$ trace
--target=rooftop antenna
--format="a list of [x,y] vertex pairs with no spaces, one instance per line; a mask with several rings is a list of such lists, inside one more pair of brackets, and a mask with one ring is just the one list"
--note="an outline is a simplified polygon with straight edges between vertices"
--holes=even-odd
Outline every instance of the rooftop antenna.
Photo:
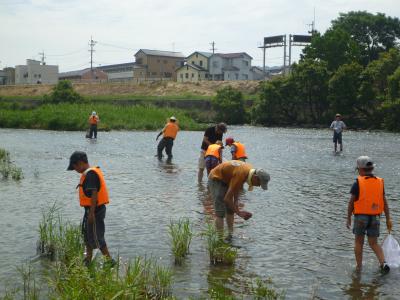
[[311,24],[306,24],[311,27],[311,31],[307,32],[310,33],[312,35],[314,35],[315,31],[315,8],[314,6],[313,13],[313,20]]
[[45,65],[45,60],[44,62],[45,58],[45,54],[43,49],[42,52],[41,52],[37,54],[41,55],[41,64],[44,65]]

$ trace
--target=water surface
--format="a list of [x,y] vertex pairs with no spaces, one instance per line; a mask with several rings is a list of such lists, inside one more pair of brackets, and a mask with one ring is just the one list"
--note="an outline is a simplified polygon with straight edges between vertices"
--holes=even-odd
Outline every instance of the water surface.
[[[399,213],[397,198],[400,193],[398,182],[400,162],[399,135],[387,133],[344,132],[344,154],[333,155],[330,131],[318,130],[242,127],[231,127],[228,133],[246,145],[250,163],[269,171],[272,177],[268,192],[257,188],[252,192],[246,192],[243,198],[245,209],[253,212],[253,218],[245,222],[238,219],[235,228],[234,244],[240,246],[238,262],[231,268],[210,267],[204,240],[197,236],[193,241],[190,255],[183,267],[173,267],[175,278],[174,294],[179,298],[205,296],[216,280],[221,280],[232,293],[245,290],[244,283],[254,277],[272,277],[278,288],[286,289],[287,299],[308,299],[313,291],[322,299],[355,299],[377,296],[396,299],[400,293],[400,270],[394,270],[387,276],[379,276],[377,259],[365,244],[364,269],[361,277],[354,276],[353,235],[345,226],[349,190],[355,178],[355,159],[360,155],[370,155],[377,164],[376,174],[385,178],[386,192],[393,217],[395,235],[399,229]],[[156,151],[155,132],[100,132],[97,142],[86,140],[83,132],[63,132],[2,129],[0,133],[0,147],[8,149],[17,165],[22,167],[25,177],[20,183],[0,180],[0,196],[2,207],[0,214],[1,241],[0,246],[0,291],[16,275],[15,267],[34,254],[38,235],[37,229],[42,210],[57,201],[65,218],[79,224],[82,214],[75,188],[79,180],[78,173],[66,171],[70,154],[76,150],[87,151],[91,164],[101,166],[105,174],[111,199],[106,218],[106,238],[111,252],[127,259],[137,256],[152,255],[165,265],[173,266],[167,229],[170,219],[189,217],[197,233],[204,228],[208,210],[206,186],[197,184],[197,162],[202,132],[180,132],[173,148],[173,165],[159,163],[154,156]],[[382,238],[386,235],[385,225],[382,221]],[[228,158],[228,151],[223,155]]]

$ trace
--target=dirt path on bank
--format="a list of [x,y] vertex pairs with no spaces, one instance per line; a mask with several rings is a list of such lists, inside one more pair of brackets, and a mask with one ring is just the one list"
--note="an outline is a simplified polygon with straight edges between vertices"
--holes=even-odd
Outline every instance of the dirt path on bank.
[[[158,82],[137,84],[135,83],[74,83],[74,87],[77,92],[84,96],[126,95],[149,96],[180,96],[184,95],[203,96],[214,96],[217,90],[223,87],[230,85],[239,90],[244,94],[249,95],[255,94],[259,85],[259,81],[204,81],[197,83]],[[50,93],[54,85],[25,85],[21,86],[0,86],[0,96],[17,96],[21,97],[26,96],[26,98],[40,96]]]

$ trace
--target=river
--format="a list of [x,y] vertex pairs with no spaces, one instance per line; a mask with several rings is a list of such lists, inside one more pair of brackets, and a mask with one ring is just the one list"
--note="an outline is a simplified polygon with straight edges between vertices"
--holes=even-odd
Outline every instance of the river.
[[[321,299],[356,299],[376,296],[397,299],[400,294],[400,270],[394,269],[386,276],[379,275],[377,259],[366,244],[364,250],[364,267],[361,277],[354,276],[353,234],[345,226],[349,190],[355,178],[355,159],[360,155],[370,155],[376,163],[376,174],[384,178],[386,194],[391,209],[395,237],[399,238],[399,213],[397,198],[400,193],[398,182],[400,166],[400,134],[345,131],[343,136],[344,150],[343,155],[332,155],[331,131],[325,130],[246,127],[230,127],[228,133],[246,145],[250,163],[267,170],[272,176],[268,192],[257,188],[243,196],[244,208],[254,214],[249,221],[236,220],[234,242],[239,248],[237,263],[231,268],[210,266],[205,241],[196,235],[191,246],[191,253],[182,267],[175,267],[172,262],[167,225],[181,217],[190,217],[195,232],[199,234],[205,226],[207,215],[204,205],[207,197],[206,186],[197,184],[197,163],[202,132],[180,132],[173,148],[174,157],[171,165],[158,162],[154,155],[156,151],[155,132],[100,132],[98,141],[85,140],[83,132],[65,132],[0,129],[0,147],[8,149],[15,163],[23,169],[25,178],[18,184],[10,180],[0,181],[0,196],[2,207],[0,214],[1,241],[0,246],[0,290],[16,276],[15,267],[36,253],[37,230],[42,211],[57,201],[65,218],[79,224],[82,214],[78,202],[75,188],[79,180],[78,173],[66,171],[70,154],[76,150],[87,151],[91,165],[99,165],[103,169],[109,189],[111,201],[107,209],[106,226],[106,239],[112,254],[127,259],[151,254],[161,263],[172,267],[174,274],[174,295],[181,298],[205,296],[215,280],[222,280],[227,290],[234,292],[244,291],[243,282],[256,276],[263,278],[271,277],[278,289],[284,289],[288,299],[309,299],[312,292]],[[380,242],[387,235],[383,217]],[[223,154],[228,159],[228,150]]]

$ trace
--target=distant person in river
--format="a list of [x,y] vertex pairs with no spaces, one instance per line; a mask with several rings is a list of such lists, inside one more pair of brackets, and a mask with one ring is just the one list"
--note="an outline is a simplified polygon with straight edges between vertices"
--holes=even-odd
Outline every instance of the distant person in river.
[[270,175],[262,169],[255,169],[249,164],[235,160],[221,163],[212,170],[208,178],[208,184],[211,196],[214,202],[214,208],[216,216],[216,227],[221,237],[222,237],[224,229],[224,219],[225,217],[228,229],[228,235],[227,240],[231,239],[233,234],[234,214],[236,214],[245,220],[247,220],[252,217],[252,213],[243,210],[239,210],[239,194],[246,182],[249,186],[249,191],[253,190],[253,186],[261,186],[262,189],[267,190],[270,179]]
[[386,218],[386,223],[389,234],[392,229],[392,222],[390,216],[388,204],[385,195],[384,180],[373,175],[374,164],[368,156],[359,156],[356,162],[359,175],[357,178],[350,191],[351,195],[348,206],[347,219],[347,228],[350,229],[351,225],[351,217],[354,213],[354,219],[353,232],[355,235],[355,245],[354,249],[356,261],[356,268],[359,272],[362,267],[363,249],[365,233],[367,234],[369,245],[379,260],[381,271],[383,273],[388,273],[390,270],[389,266],[386,264],[383,251],[377,240],[380,233],[380,216],[384,211]]
[[211,170],[221,163],[222,163],[222,153],[223,145],[222,141],[219,140],[214,144],[209,145],[205,154],[205,165],[207,170],[207,174],[208,176],[211,171]]
[[198,162],[198,182],[200,183],[202,180],[204,172],[205,167],[206,169],[205,160],[205,154],[207,150],[209,145],[214,144],[215,144],[217,140],[222,141],[223,139],[223,134],[227,132],[227,127],[225,123],[220,123],[216,125],[208,128],[207,128],[204,134],[201,146],[200,156]]
[[232,160],[239,160],[245,162],[247,158],[247,154],[246,153],[244,144],[241,143],[237,141],[235,141],[233,137],[227,137],[225,141],[225,145],[230,147],[231,149],[230,151],[232,156]]
[[95,111],[94,110],[90,116],[89,117],[89,121],[88,119],[89,125],[89,133],[87,137],[91,139],[93,138],[96,139],[97,137],[97,124],[98,124],[100,120],[99,117]]
[[162,151],[163,153],[164,147],[168,158],[167,158],[170,162],[173,156],[172,151],[173,144],[179,130],[179,127],[177,123],[177,119],[173,116],[172,115],[169,119],[169,120],[160,133],[156,136],[156,142],[160,136],[163,135],[163,137],[160,141],[157,147],[157,156],[159,160],[161,160],[163,156]]
[[92,260],[93,250],[94,249],[98,248],[107,259],[107,262],[112,266],[116,263],[111,257],[104,237],[105,231],[105,225],[104,221],[106,213],[106,206],[109,202],[108,192],[103,173],[99,166],[93,167],[89,165],[86,153],[81,151],[75,151],[70,157],[69,165],[67,171],[74,170],[82,175],[78,185],[80,206],[84,208],[84,214],[82,224],[82,231],[86,248],[85,264],[89,265]]
[[335,119],[331,124],[330,128],[333,130],[333,135],[334,151],[337,152],[337,144],[341,145],[340,146],[340,151],[343,151],[342,134],[343,130],[347,128],[346,127],[345,123],[341,120],[341,116],[340,114],[336,114]]

